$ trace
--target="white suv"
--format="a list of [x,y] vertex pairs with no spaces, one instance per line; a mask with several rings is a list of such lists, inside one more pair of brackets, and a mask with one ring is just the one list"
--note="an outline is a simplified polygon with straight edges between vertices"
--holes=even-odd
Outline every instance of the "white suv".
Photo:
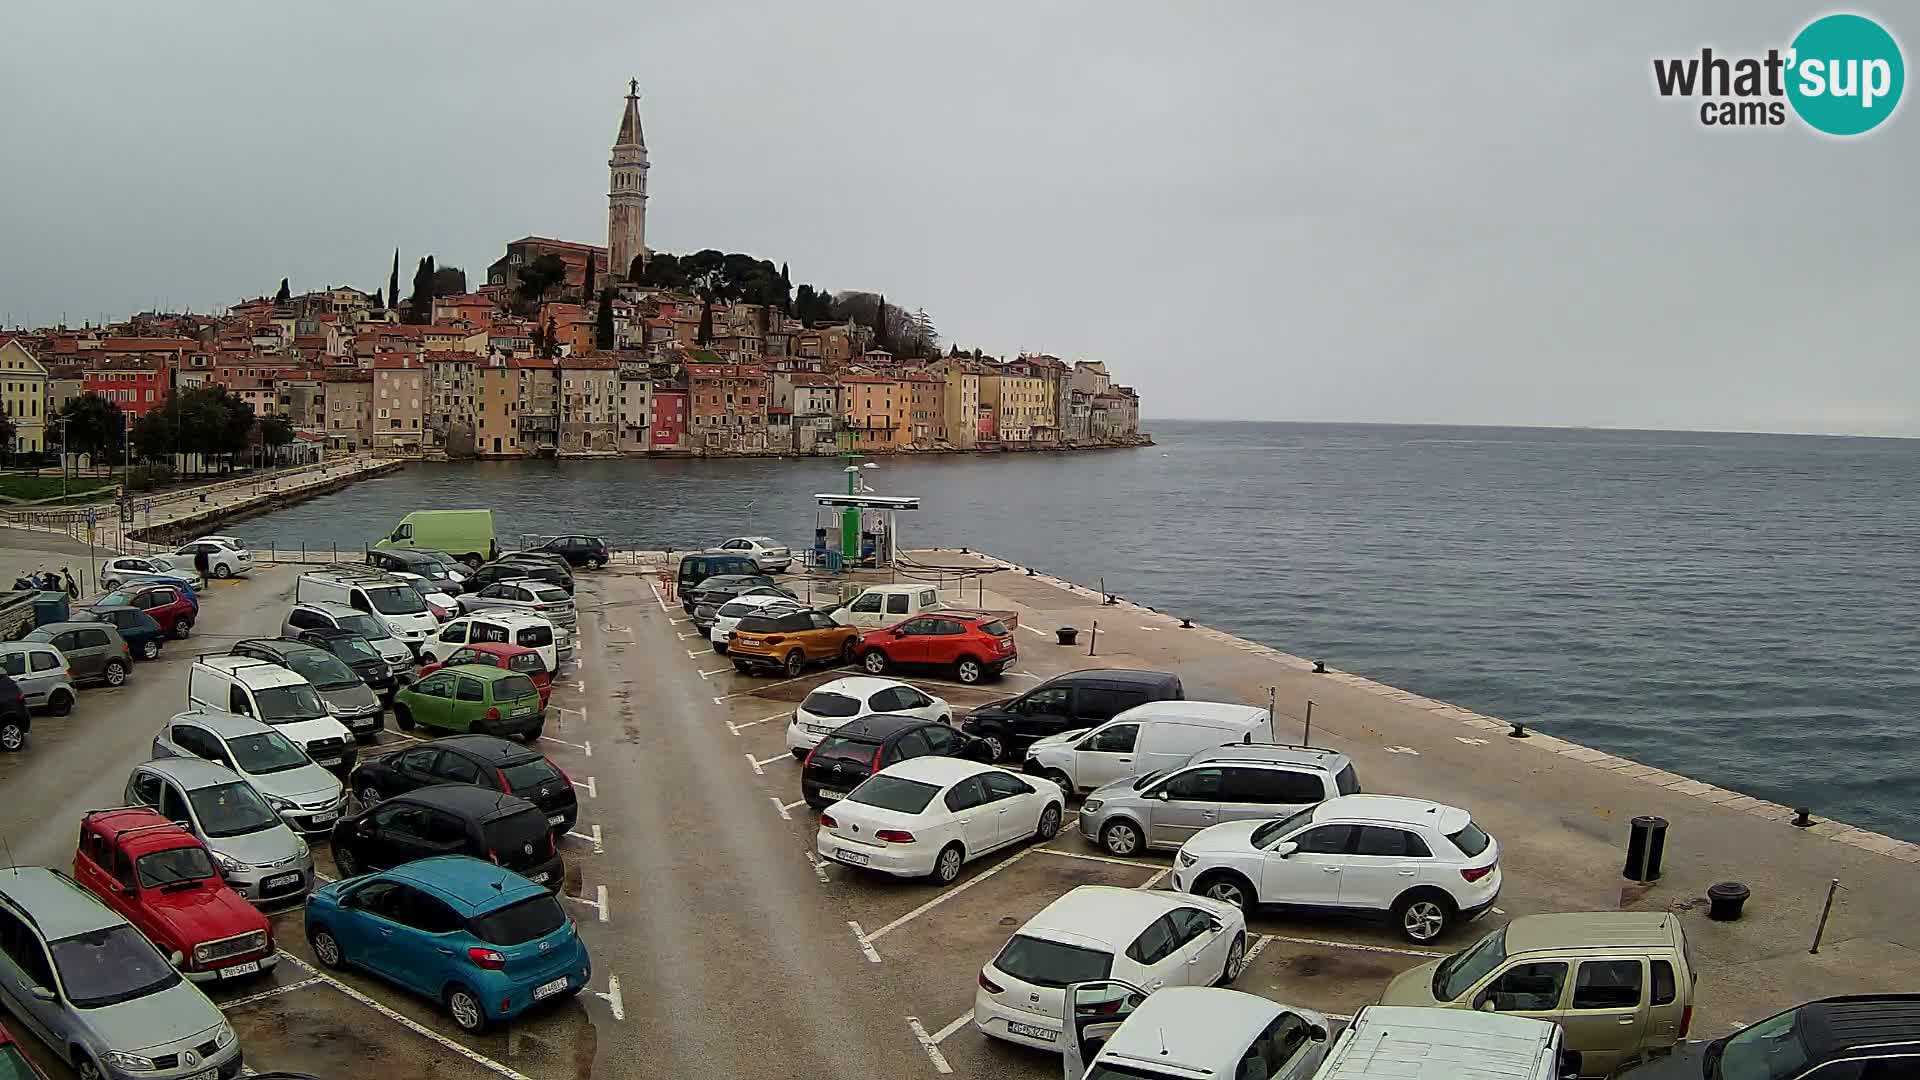
[[1432,943],[1454,922],[1476,920],[1495,904],[1501,885],[1499,844],[1473,824],[1468,812],[1425,800],[1393,796],[1351,795],[1336,797],[1283,819],[1224,823],[1201,830],[1179,850],[1172,880],[1175,888],[1250,909],[1257,905],[1390,914],[1403,935],[1415,943]]
[[222,536],[205,536],[179,547],[174,554],[192,561],[200,553],[206,553],[209,575],[218,578],[227,578],[246,573],[252,569],[253,559],[251,552],[237,538]]

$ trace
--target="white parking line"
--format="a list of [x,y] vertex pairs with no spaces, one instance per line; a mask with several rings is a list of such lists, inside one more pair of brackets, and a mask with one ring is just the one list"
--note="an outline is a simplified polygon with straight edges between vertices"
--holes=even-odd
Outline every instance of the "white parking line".
[[784,762],[798,765],[799,761],[789,752],[773,755],[764,759],[756,759],[755,763],[757,771],[767,765]]
[[1029,624],[1021,624],[1021,628],[1033,633],[1044,638],[1048,637],[1047,633]]
[[790,803],[783,804],[783,809],[790,811],[805,804],[804,798]]
[[704,654],[699,651],[689,649],[685,650],[688,659],[698,659]]
[[625,1021],[624,1008],[619,979],[617,976],[609,976],[609,991],[605,993],[594,992],[595,996],[607,1001],[615,1019]]
[[1143,883],[1136,887],[1141,890],[1151,890],[1157,886],[1170,872],[1170,868],[1162,868],[1157,871]]
[[565,835],[580,840],[591,843],[593,850],[595,854],[604,854],[604,846],[601,825],[595,824],[590,826],[590,835],[569,830]]
[[732,672],[734,669],[730,667],[723,669],[716,669],[712,671],[702,671],[698,674],[704,679],[708,679],[714,676]]
[[1024,849],[1011,857],[971,879],[951,887],[937,896],[877,929],[863,939],[868,942],[875,941],[901,926],[917,918],[921,915],[986,880],[1022,859],[1031,849]]
[[910,1029],[928,1055],[939,1074],[951,1074],[953,1070],[939,1049],[937,1041],[929,1035],[919,1018],[907,1017]]
[[829,884],[830,880],[825,865],[810,849],[802,852],[812,867],[816,877],[822,885]]
[[[698,631],[693,633],[678,633],[678,638],[683,641],[688,639],[706,636]],[[693,655],[690,651],[689,655]]]
[[742,755],[748,762],[756,775],[765,775],[764,770],[758,760],[750,753],[746,753]]
[[387,733],[397,738],[415,742],[426,741],[417,737],[401,732],[396,731]]
[[301,981],[281,986],[234,1000],[218,1003],[223,1010],[240,1007],[287,993],[318,985],[324,985],[323,980],[317,977],[311,977]]
[[881,958],[872,944],[872,938],[863,931],[859,923],[849,920],[847,924],[853,932],[863,953],[871,963],[881,963]]
[[732,734],[738,736],[743,729],[775,720],[787,719],[791,714],[782,713],[743,723],[726,722]]
[[1161,869],[1159,864],[1095,854],[1069,851],[1047,847],[1029,849],[1042,853],[1063,857],[1150,869]]
[[566,894],[562,894],[566,898],[586,906],[597,908],[597,920],[603,924],[609,921],[607,889],[604,885],[598,885],[596,889],[597,900],[589,900],[583,897]]
[[597,798],[597,782],[594,777],[589,776],[586,783],[582,784],[577,781],[572,782],[573,786],[586,790],[590,798]]
[[776,811],[783,820],[792,820],[786,805],[781,803],[779,799],[775,796],[768,796],[769,800],[775,805]]
[[590,743],[574,743],[542,735],[541,740],[571,747],[581,750],[587,756],[592,756]]
[[818,677],[820,673],[814,673],[768,683],[761,683],[749,689],[735,692],[722,696],[713,698],[716,704],[721,704],[728,700],[735,698],[757,694],[766,689],[785,685],[795,682]]
[[670,611],[663,594],[656,582],[648,582],[650,588],[663,611]]
[[1424,959],[1432,959],[1443,958],[1449,954],[1441,952],[1407,949],[1395,947],[1281,935],[1266,935],[1270,940],[1296,944],[1420,957]]
[[343,982],[317,970],[293,954],[280,950],[282,957],[310,973],[319,980],[395,1022],[474,1063],[510,1080],[532,1080],[523,1074],[427,1027],[409,1018]]
[[968,1011],[955,1019],[933,1035],[933,1040],[936,1044],[942,1042],[972,1019],[973,1013]]
[[1244,954],[1243,967],[1253,961],[1274,939],[1272,935],[1261,934],[1257,936],[1253,943]]
[[312,875],[317,879],[330,883],[331,883],[338,879],[330,877],[319,871],[315,870]]

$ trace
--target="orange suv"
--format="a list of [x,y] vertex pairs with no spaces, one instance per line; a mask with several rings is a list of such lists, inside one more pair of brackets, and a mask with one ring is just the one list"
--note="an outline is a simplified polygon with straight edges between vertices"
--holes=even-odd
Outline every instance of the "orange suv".
[[861,636],[860,628],[837,625],[823,612],[809,610],[781,613],[749,615],[742,618],[727,640],[728,653],[739,671],[772,670],[797,678],[810,662],[853,663]]

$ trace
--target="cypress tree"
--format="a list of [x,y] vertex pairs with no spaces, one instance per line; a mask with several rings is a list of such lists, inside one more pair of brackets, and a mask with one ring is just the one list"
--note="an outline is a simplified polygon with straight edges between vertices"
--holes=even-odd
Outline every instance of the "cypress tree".
[[393,258],[388,287],[386,305],[387,309],[398,309],[398,289],[399,285],[398,268],[399,249],[396,247]]
[[290,291],[288,278],[283,277],[281,281],[274,300],[278,304],[284,304],[290,302]]
[[595,281],[597,260],[590,252],[587,259],[582,296],[583,302],[595,296]]
[[596,318],[596,348],[605,351],[615,349],[615,335],[612,302],[612,289],[601,290]]

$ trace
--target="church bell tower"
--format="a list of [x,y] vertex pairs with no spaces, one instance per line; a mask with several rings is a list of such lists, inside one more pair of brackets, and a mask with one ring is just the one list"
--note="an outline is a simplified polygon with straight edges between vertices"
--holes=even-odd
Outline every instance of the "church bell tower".
[[615,281],[627,279],[633,259],[646,256],[645,235],[648,163],[638,103],[637,80],[630,80],[630,90],[626,98],[621,122],[609,162],[610,179],[607,246],[610,258],[609,277]]

